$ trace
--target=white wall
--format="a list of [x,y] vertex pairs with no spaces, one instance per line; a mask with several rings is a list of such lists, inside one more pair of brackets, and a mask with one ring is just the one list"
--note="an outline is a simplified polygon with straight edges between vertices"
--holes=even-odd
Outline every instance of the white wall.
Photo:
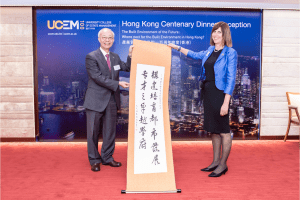
[[32,23],[32,7],[0,7],[0,31],[1,38],[0,45],[0,93],[0,115],[1,125],[0,123],[1,138],[35,138],[34,110],[33,61]]
[[299,9],[299,0],[242,0],[210,0],[212,1],[206,0],[155,0],[157,1],[149,0],[92,0],[63,0],[65,1],[57,0],[21,0],[1,0],[1,5],[6,6],[69,6],[96,6],[103,7],[107,6],[132,7],[178,7],[203,8],[238,8],[261,9]]
[[[280,136],[285,135],[288,122],[288,107],[286,95],[286,91],[293,92],[300,92],[300,23],[300,11],[284,10],[263,10],[263,27],[262,60],[262,72],[261,105],[261,136]],[[292,125],[290,131],[289,135],[299,135],[299,126]]]

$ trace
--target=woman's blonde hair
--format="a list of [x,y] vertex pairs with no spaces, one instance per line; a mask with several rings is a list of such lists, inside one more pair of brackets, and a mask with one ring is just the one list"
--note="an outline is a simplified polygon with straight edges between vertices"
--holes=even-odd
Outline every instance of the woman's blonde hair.
[[212,29],[210,40],[210,45],[215,45],[215,44],[212,38],[212,33],[220,27],[221,27],[222,34],[224,45],[229,46],[227,47],[232,47],[232,41],[230,29],[227,23],[222,21],[217,23],[216,23]]

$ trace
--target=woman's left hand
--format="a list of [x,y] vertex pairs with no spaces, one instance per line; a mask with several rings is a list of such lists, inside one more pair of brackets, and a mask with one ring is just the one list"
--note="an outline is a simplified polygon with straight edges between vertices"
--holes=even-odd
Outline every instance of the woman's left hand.
[[221,117],[222,116],[224,116],[228,114],[228,110],[229,108],[228,104],[224,103],[223,104],[221,107],[220,112]]

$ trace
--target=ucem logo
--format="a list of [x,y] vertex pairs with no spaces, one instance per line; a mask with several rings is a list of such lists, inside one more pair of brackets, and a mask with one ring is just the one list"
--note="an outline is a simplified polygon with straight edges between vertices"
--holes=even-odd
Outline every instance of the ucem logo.
[[56,21],[54,20],[53,19],[51,24],[50,20],[47,20],[47,23],[48,29],[59,29],[72,30],[73,28],[80,29],[84,29],[84,21],[80,21],[78,20],[74,22],[75,21],[69,20],[62,20],[64,21],[58,20]]

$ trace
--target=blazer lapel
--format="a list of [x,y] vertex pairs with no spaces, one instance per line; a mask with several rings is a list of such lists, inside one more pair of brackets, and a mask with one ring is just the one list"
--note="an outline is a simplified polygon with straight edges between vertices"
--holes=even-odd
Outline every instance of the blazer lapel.
[[224,58],[227,51],[228,47],[225,45],[221,53],[216,61],[216,63],[223,58]]
[[204,66],[204,64],[209,57],[213,51],[214,50],[214,46],[213,46],[209,48],[208,47],[208,51],[204,57],[202,61],[202,66]]

